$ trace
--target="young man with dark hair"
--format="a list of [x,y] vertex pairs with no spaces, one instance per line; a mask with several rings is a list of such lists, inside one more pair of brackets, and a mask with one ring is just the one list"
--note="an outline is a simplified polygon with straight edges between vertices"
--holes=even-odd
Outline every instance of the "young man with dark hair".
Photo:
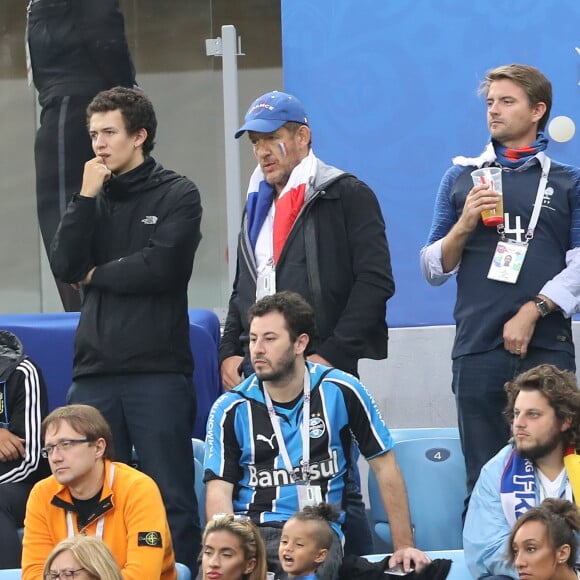
[[194,471],[191,437],[196,411],[195,393],[192,382],[193,362],[190,344],[187,293],[195,252],[201,238],[200,225],[202,211],[198,189],[190,180],[164,168],[151,157],[157,125],[154,109],[146,95],[140,90],[118,87],[98,94],[88,107],[88,126],[95,157],[86,163],[81,191],[74,196],[62,220],[52,245],[51,264],[55,276],[64,281],[80,285],[84,296],[76,338],[72,386],[68,395],[68,403],[85,403],[98,407],[112,427],[118,460],[129,463],[133,445],[138,455],[140,468],[157,482],[165,502],[177,559],[196,572],[200,538],[197,503],[194,492]]

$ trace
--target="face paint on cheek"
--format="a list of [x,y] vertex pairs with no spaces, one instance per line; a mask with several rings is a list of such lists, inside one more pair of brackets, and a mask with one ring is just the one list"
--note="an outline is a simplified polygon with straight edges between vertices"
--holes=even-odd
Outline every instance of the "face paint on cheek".
[[287,153],[284,143],[278,143],[278,147],[282,156],[284,157],[288,154]]

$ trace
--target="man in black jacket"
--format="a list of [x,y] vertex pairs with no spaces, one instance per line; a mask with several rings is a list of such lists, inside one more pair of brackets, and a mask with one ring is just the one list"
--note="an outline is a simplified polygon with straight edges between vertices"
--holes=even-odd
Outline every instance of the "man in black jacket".
[[0,331],[0,547],[0,569],[20,568],[22,546],[18,530],[23,527],[26,504],[30,491],[35,483],[50,474],[47,463],[41,456],[41,424],[48,411],[48,404],[46,388],[41,371],[23,352],[23,345],[15,335],[7,331]]
[[[357,374],[359,358],[384,359],[387,355],[386,302],[395,292],[384,222],[376,196],[368,186],[353,176],[326,164],[316,158],[311,148],[311,133],[302,103],[294,96],[274,90],[256,99],[246,113],[244,125],[235,133],[237,138],[247,131],[259,164],[251,177],[238,248],[237,271],[220,349],[220,368],[224,387],[231,389],[252,373],[248,352],[248,309],[258,298],[286,289],[299,293],[315,308],[317,335],[313,338],[308,360]],[[347,518],[345,552],[368,553],[370,537],[362,509],[359,523],[354,531]],[[363,508],[355,490],[356,503]]]
[[80,194],[74,195],[60,224],[51,247],[51,265],[55,276],[63,281],[80,285],[85,293],[75,340],[73,383],[68,394],[68,403],[87,403],[98,408],[111,425],[118,461],[130,462],[132,445],[137,452],[141,469],[156,481],[164,498],[177,561],[186,564],[195,572],[200,536],[197,504],[194,492],[194,471],[191,438],[196,409],[187,307],[187,286],[191,275],[194,255],[200,240],[201,204],[198,190],[190,180],[162,167],[150,155],[154,142],[157,123],[152,104],[142,91],[118,87],[98,94],[87,108],[89,132],[96,157],[86,162]]
[[[80,189],[83,164],[93,156],[86,128],[86,107],[98,92],[117,86],[135,86],[135,72],[125,34],[124,19],[117,0],[32,0],[28,5],[27,39],[30,69],[41,107],[40,122],[35,141],[35,156],[37,211],[42,237],[47,254],[60,220],[73,193]],[[65,311],[80,310],[80,294],[69,285],[56,281]]]

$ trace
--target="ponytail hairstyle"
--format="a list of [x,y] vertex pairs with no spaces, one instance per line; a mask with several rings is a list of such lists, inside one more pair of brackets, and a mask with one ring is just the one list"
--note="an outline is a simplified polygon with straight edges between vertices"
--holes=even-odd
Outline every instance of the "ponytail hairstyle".
[[315,506],[307,506],[293,515],[289,520],[295,520],[303,522],[314,522],[317,526],[317,536],[319,548],[329,550],[335,537],[335,533],[330,524],[338,519],[338,513],[329,503],[320,503]]
[[546,498],[539,507],[531,508],[519,518],[513,528],[508,542],[508,562],[513,563],[515,559],[513,547],[514,539],[517,532],[526,522],[535,521],[543,523],[546,528],[547,537],[551,547],[554,551],[564,545],[570,545],[570,553],[566,563],[570,567],[575,566],[578,549],[578,541],[575,533],[580,531],[580,514],[575,504],[565,500],[553,498]]
[[245,516],[230,514],[215,514],[212,520],[208,521],[203,534],[202,543],[202,550],[200,554],[199,561],[203,559],[203,548],[209,535],[214,532],[222,531],[226,531],[239,538],[244,554],[246,561],[255,559],[255,568],[249,573],[243,575],[244,580],[264,580],[266,577],[267,567],[266,550],[260,534],[258,530],[249,517]]

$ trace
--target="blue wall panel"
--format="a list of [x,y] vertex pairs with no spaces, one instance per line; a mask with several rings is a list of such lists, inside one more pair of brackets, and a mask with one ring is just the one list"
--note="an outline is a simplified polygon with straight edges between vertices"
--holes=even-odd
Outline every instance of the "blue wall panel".
[[[479,155],[488,138],[484,102],[476,90],[487,69],[514,61],[539,67],[551,80],[555,91],[552,117],[564,115],[572,118],[580,131],[580,53],[580,0],[567,0],[393,0],[282,0],[284,89],[301,98],[311,119],[314,152],[323,160],[356,174],[375,190],[385,216],[397,288],[396,296],[389,302],[388,320],[391,326],[415,326],[453,323],[452,311],[455,295],[454,279],[439,288],[429,287],[420,274],[418,256],[428,234],[438,182],[455,155]],[[580,165],[580,137],[578,133],[567,143],[551,142],[547,152],[559,161]]]

